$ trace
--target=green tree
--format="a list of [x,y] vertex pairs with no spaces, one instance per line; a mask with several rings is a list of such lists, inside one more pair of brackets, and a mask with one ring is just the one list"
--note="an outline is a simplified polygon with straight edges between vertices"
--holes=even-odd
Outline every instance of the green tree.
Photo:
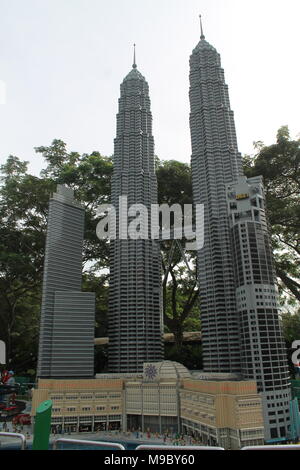
[[283,331],[284,338],[288,347],[291,348],[293,341],[298,340],[300,340],[300,308],[296,313],[285,312],[281,315]]
[[268,219],[271,226],[272,241],[275,255],[275,266],[281,292],[289,292],[290,302],[300,301],[300,198],[300,140],[291,140],[287,126],[282,126],[277,133],[277,142],[270,146],[266,146],[261,142],[256,143],[257,154],[253,159],[246,157],[244,167],[247,177],[262,175],[264,180]]
[[201,344],[193,343],[195,344],[183,344],[180,350],[178,350],[177,346],[172,344],[165,344],[165,358],[169,360],[175,361],[183,364],[190,370],[201,370],[203,366],[202,361],[202,348]]
[[[199,292],[197,282],[195,258],[196,252],[185,253],[186,259],[190,267],[188,270],[183,258],[182,253],[178,246],[171,241],[166,241],[161,244],[163,276],[162,286],[163,288],[163,311],[165,328],[174,334],[175,341],[174,352],[172,357],[179,356],[183,349],[183,332],[189,328],[200,329]],[[180,204],[183,214],[184,204],[192,204],[192,191],[190,166],[184,163],[172,160],[168,161],[161,161],[157,160],[156,165],[158,185],[158,200],[159,204],[165,203],[169,205]],[[170,256],[172,250],[174,256]]]
[[0,217],[1,221],[0,238],[0,334],[7,347],[7,355],[10,359],[9,366],[18,371],[18,367],[30,368],[36,359],[38,324],[37,320],[38,314],[37,306],[40,301],[40,297],[45,239],[46,214],[43,210],[43,199],[49,192],[49,181],[41,181],[27,173],[27,162],[22,162],[16,157],[10,156],[0,170],[2,174],[0,193]]

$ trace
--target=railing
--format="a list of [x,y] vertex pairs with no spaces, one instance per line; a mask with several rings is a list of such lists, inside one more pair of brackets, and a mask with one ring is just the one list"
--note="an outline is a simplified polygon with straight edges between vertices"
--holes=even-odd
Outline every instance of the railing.
[[58,443],[64,443],[90,446],[101,447],[105,447],[116,448],[119,450],[126,450],[124,446],[122,444],[103,441],[102,441],[80,440],[76,439],[58,438],[60,439],[56,439],[53,443],[53,450],[57,450],[57,447]]
[[148,445],[141,445],[137,446],[135,450],[187,450],[219,450],[224,451],[225,449],[221,447],[207,446],[195,446],[165,445],[150,445],[146,444]]
[[13,437],[21,440],[21,450],[25,450],[26,444],[26,439],[24,435],[19,433],[1,432],[0,431],[0,436]]
[[272,445],[252,446],[247,446],[242,448],[241,450],[300,450],[300,445],[295,444],[291,444],[289,445]]
[[[100,447],[113,448],[120,450],[126,450],[122,444],[118,443],[103,441],[80,440],[76,439],[59,438],[59,439],[54,440],[52,446],[53,450],[57,450],[58,444],[61,443],[71,444]],[[161,445],[142,444],[137,446],[135,450],[183,450],[187,451],[210,450],[224,451],[225,449],[221,447],[207,446],[199,446],[165,445],[161,444]],[[248,446],[243,447],[240,449],[244,451],[251,450],[300,450],[300,444],[289,444],[287,445],[270,445]],[[26,439],[24,435],[19,433],[0,432],[0,436],[15,438],[21,440],[21,450],[25,450],[26,446]]]

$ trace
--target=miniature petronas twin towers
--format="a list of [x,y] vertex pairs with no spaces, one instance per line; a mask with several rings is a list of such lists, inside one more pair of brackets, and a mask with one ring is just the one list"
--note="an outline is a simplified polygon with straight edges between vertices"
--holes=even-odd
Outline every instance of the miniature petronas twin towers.
[[[209,372],[227,372],[240,374],[246,379],[254,378],[263,397],[265,424],[269,438],[285,436],[289,421],[287,404],[289,399],[287,361],[278,317],[273,264],[265,213],[265,201],[261,177],[246,179],[243,173],[241,156],[238,151],[234,120],[219,54],[205,39],[201,23],[201,38],[190,57],[190,125],[192,149],[191,163],[194,204],[204,204],[204,246],[197,254],[200,295],[204,371]],[[123,239],[117,236],[110,244],[110,278],[108,326],[109,346],[109,372],[122,373],[142,372],[144,362],[157,362],[163,359],[160,256],[159,241],[150,239]],[[70,253],[69,238],[64,251],[61,240],[68,231],[67,216],[63,230],[58,230],[54,218],[56,210],[60,218],[63,211],[82,217],[80,210],[70,198],[56,195],[49,221],[47,244],[52,250],[46,252],[38,376],[43,377],[78,377],[91,376],[93,357],[90,349],[85,347],[82,338],[77,349],[67,340],[68,350],[64,356],[62,340],[67,333],[66,320],[72,323],[73,343],[82,329],[90,340],[92,296],[88,294],[89,306],[85,306],[84,295],[80,293],[81,274],[78,269],[68,285],[64,285],[61,272],[64,266],[63,257],[72,254],[73,259],[81,260],[81,242],[77,239],[76,251]],[[157,204],[157,185],[154,161],[154,144],[148,83],[136,67],[135,50],[132,69],[122,82],[117,119],[117,131],[114,143],[114,166],[112,179],[111,198],[116,211],[117,227],[120,221],[119,196],[127,196],[127,205],[142,204],[149,209],[152,204]],[[86,364],[86,373],[75,366],[77,362]],[[77,297],[82,304],[75,306],[73,299]],[[85,314],[86,327],[79,321]],[[60,281],[54,283],[56,269]],[[56,240],[50,244],[49,236]],[[272,407],[272,419],[268,416]],[[84,234],[78,232],[79,239]]]

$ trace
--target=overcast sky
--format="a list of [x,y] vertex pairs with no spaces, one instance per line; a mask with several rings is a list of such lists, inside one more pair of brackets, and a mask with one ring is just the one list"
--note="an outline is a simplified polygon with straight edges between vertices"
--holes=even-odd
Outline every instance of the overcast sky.
[[[0,0],[0,162],[3,163],[8,155],[12,154],[31,162],[30,170],[37,174],[44,165],[40,155],[35,154],[33,147],[50,144],[54,138],[65,140],[70,151],[89,152],[97,149],[104,155],[112,155],[120,83],[131,68],[133,43],[137,44],[137,67],[149,82],[156,153],[161,159],[176,159],[189,162],[191,153],[189,127],[189,56],[199,40],[199,13],[202,13],[205,37],[220,53],[235,119],[239,149],[243,153],[253,153],[252,141],[262,140],[267,144],[273,143],[279,126],[288,124],[293,138],[300,132],[299,113],[300,39],[299,34],[300,0],[138,0]],[[6,100],[4,96],[4,84],[6,88]]]

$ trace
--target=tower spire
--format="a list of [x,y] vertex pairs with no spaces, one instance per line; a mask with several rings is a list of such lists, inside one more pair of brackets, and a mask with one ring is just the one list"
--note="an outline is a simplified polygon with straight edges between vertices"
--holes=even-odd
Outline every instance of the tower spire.
[[136,49],[135,51],[136,44],[134,44],[134,50],[133,63],[132,67],[135,68],[137,68],[136,61]]
[[200,39],[205,39],[205,37],[203,33],[202,19],[201,14],[199,15],[200,21],[200,26],[201,34]]

